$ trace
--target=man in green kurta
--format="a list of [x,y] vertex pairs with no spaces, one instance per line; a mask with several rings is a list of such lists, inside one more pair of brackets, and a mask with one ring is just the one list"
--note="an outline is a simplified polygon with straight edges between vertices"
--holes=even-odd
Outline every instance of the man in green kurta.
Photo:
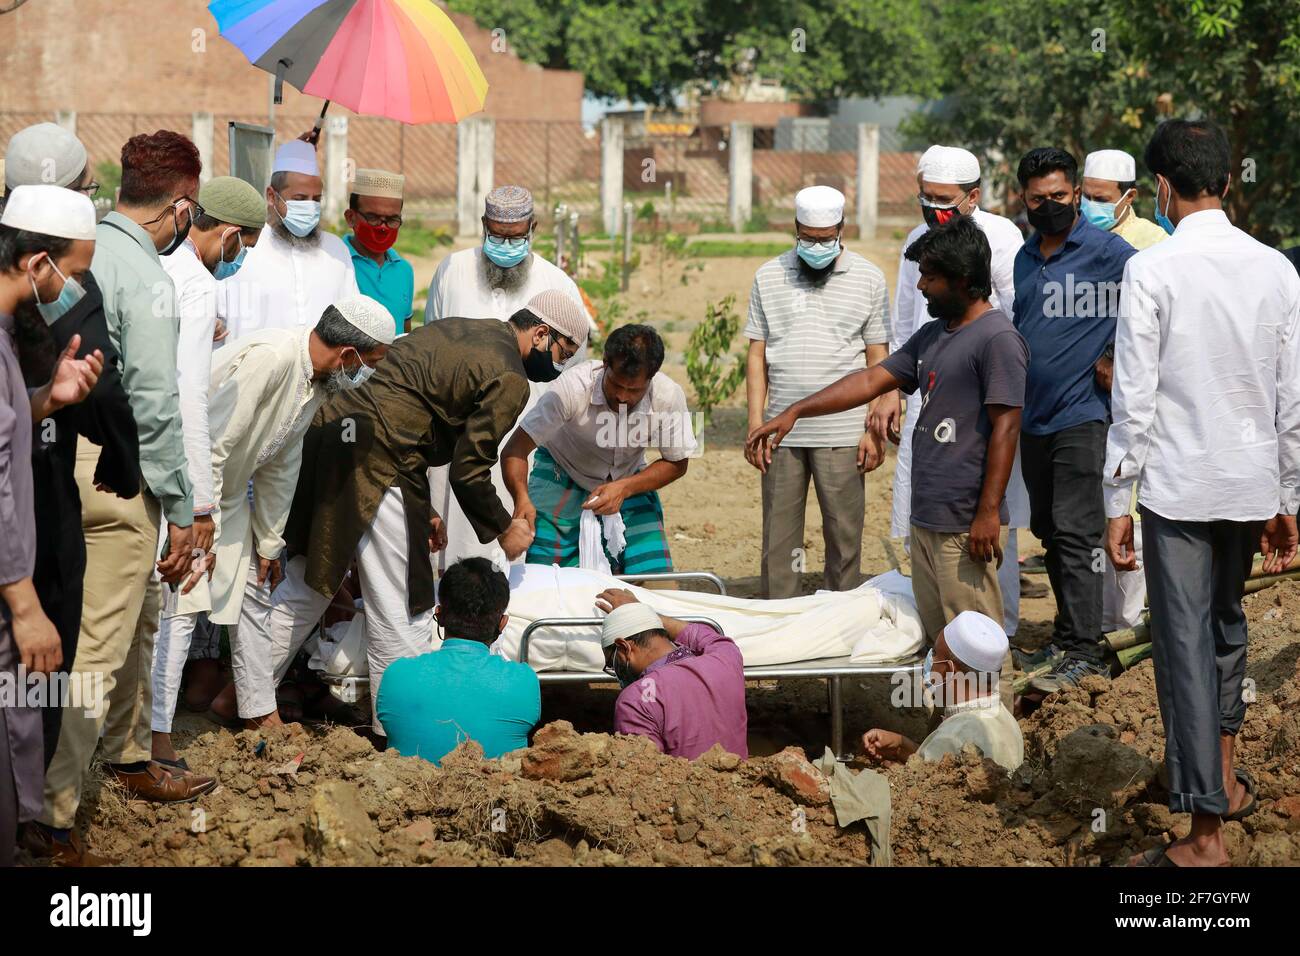
[[285,534],[289,559],[285,579],[267,600],[264,619],[274,649],[276,681],[340,587],[355,556],[364,600],[371,694],[376,696],[384,668],[393,660],[435,649],[431,611],[435,602],[431,554],[446,543],[440,517],[432,510],[426,469],[448,464],[455,496],[483,544],[495,539],[509,561],[529,546],[534,532],[525,519],[513,519],[500,501],[490,475],[499,449],[526,405],[530,381],[550,381],[585,342],[589,323],[579,307],[564,295],[543,291],[506,322],[448,318],[396,339],[381,365],[361,388],[341,393],[322,406],[304,440],[300,476]]

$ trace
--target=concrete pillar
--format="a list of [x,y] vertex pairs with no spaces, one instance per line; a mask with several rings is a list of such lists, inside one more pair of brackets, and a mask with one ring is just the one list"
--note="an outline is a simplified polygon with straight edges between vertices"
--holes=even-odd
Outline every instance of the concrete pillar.
[[324,205],[323,214],[325,222],[332,225],[340,219],[347,206],[349,178],[354,166],[348,154],[348,119],[344,116],[327,116],[324,133],[325,146]]
[[457,210],[458,236],[473,237],[482,235],[482,218],[485,199],[493,187],[494,167],[494,120],[490,117],[478,115],[459,121],[457,135]]
[[75,136],[77,132],[77,112],[74,110],[60,110],[56,112],[55,123]]
[[620,232],[623,200],[624,129],[622,119],[606,118],[601,122],[601,155],[600,194],[603,225],[607,236],[614,237]]
[[879,176],[879,128],[878,124],[860,123],[858,127],[857,186],[857,205],[856,216],[860,239],[867,240],[875,237],[878,220]]
[[753,124],[748,122],[732,122],[730,127],[729,154],[729,219],[735,231],[742,232],[752,216],[753,177],[752,153],[753,147]]
[[206,183],[213,177],[214,123],[213,114],[204,112],[194,112],[192,116],[192,127],[191,138],[199,151],[202,164],[202,170],[200,176],[200,183]]

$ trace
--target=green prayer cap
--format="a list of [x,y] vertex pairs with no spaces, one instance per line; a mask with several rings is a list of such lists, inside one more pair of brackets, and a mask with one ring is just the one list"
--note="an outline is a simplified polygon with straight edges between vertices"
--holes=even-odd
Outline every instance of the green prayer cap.
[[238,177],[225,176],[212,178],[200,188],[197,199],[207,215],[220,222],[248,228],[259,228],[265,225],[267,212],[266,200],[255,188]]

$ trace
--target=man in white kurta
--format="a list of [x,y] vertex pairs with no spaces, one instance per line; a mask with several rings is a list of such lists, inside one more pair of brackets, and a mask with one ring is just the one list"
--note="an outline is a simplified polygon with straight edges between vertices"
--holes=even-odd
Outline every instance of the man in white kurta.
[[229,332],[226,343],[264,329],[308,329],[314,327],[327,306],[358,292],[351,255],[341,238],[320,229],[322,185],[314,147],[298,139],[282,145],[276,154],[271,182],[266,191],[267,224],[255,249],[250,249],[238,274],[223,284],[221,315]]
[[304,435],[317,408],[330,393],[358,385],[382,358],[394,336],[392,316],[375,300],[357,294],[326,308],[315,327],[307,330],[267,330],[231,343],[219,357],[212,375],[209,405],[213,491],[217,501],[215,563],[210,588],[198,587],[179,601],[181,611],[208,610],[211,621],[230,627],[232,666],[239,716],[250,721],[277,722],[271,649],[264,620],[270,606],[270,594],[280,579],[279,561],[284,550],[284,529],[297,484]]
[[[190,480],[194,490],[194,548],[205,553],[212,548],[215,532],[213,513],[217,507],[213,489],[208,401],[219,286],[217,275],[230,275],[246,255],[243,251],[256,243],[267,214],[260,193],[249,184],[235,177],[216,177],[201,187],[198,198],[205,213],[196,217],[186,240],[174,253],[161,258],[162,264],[175,286],[180,323],[176,361],[183,438]],[[210,628],[202,614],[176,614],[173,590],[169,592],[153,654],[153,759],[172,766],[177,757],[170,744],[170,731],[182,674],[196,629],[204,646]]]
[[[586,311],[577,284],[563,270],[530,250],[536,223],[531,193],[519,186],[502,186],[491,191],[486,198],[483,221],[484,243],[451,254],[438,265],[429,290],[425,314],[425,323],[451,317],[506,320],[542,291],[557,290],[573,298]],[[481,544],[452,493],[448,480],[447,466],[429,469],[432,507],[444,519],[448,546],[435,556],[439,573],[461,558],[479,556],[505,562],[497,543]],[[514,505],[506,489],[498,462],[492,469],[493,482],[504,507],[511,511]],[[534,407],[547,385],[532,381],[525,415]],[[585,347],[565,366],[570,369],[586,359]],[[523,563],[523,555],[514,563]]]
[[[927,220],[913,229],[901,247],[905,250],[931,227],[930,219],[944,223],[953,215],[970,215],[984,232],[991,249],[991,274],[993,289],[990,302],[1009,316],[1014,298],[1013,264],[1016,252],[1023,243],[1023,234],[1009,219],[978,208],[980,172],[977,158],[964,149],[934,145],[924,154],[918,166],[918,182],[925,200],[921,205]],[[1003,562],[998,573],[1003,600],[1004,630],[1011,637],[1018,627],[1020,594],[1017,528],[1029,526],[1028,501],[1017,452],[1006,493],[1010,518]],[[919,267],[900,254],[900,258],[889,344],[891,355],[924,324],[933,320],[917,287]],[[916,414],[906,414],[903,420],[894,480],[891,531],[892,537],[905,537],[909,534],[911,490],[911,443]],[[936,202],[935,196],[948,201]]]

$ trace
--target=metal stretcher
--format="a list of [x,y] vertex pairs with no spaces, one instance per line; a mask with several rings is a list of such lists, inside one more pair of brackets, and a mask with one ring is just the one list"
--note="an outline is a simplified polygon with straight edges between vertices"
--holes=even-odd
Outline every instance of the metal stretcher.
[[[872,675],[919,674],[923,663],[921,655],[898,661],[859,664],[851,662],[848,655],[786,664],[743,667],[745,680],[826,679],[830,720],[830,747],[837,757],[844,756],[842,682],[845,677],[858,677]],[[602,625],[601,617],[577,618],[548,617],[536,619],[525,628],[520,643],[520,662],[527,664],[531,637],[537,631],[549,628]],[[703,581],[714,585],[722,596],[727,593],[724,582],[715,574],[708,572],[666,572],[644,575],[618,575],[620,580],[636,583],[651,581]],[[537,671],[539,682],[560,684],[613,682],[607,671]],[[723,633],[717,623],[705,617],[689,616],[678,619],[689,622],[704,623]]]

